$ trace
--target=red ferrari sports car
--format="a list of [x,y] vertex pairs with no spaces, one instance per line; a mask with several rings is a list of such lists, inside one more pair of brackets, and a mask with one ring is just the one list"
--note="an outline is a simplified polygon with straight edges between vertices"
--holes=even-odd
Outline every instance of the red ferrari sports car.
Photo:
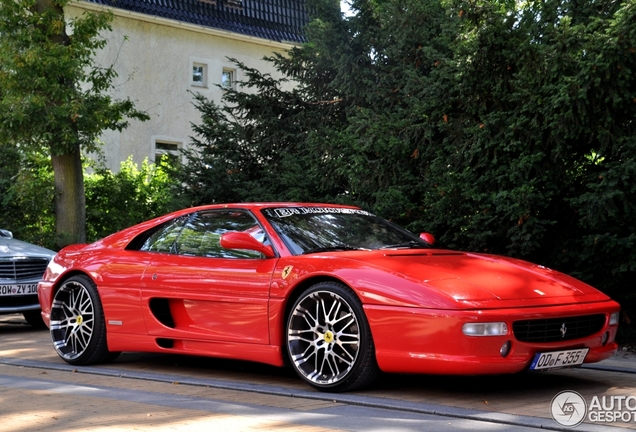
[[547,370],[603,360],[614,353],[620,305],[590,286],[566,275],[541,266],[505,257],[432,248],[433,238],[429,233],[417,236],[369,212],[350,206],[298,203],[251,203],[214,205],[181,210],[129,228],[91,244],[69,246],[58,253],[48,267],[39,288],[39,301],[57,353],[69,364],[84,365],[112,360],[122,351],[144,351],[234,358],[282,366],[289,363],[304,381],[322,391],[346,391],[369,384],[380,371],[433,374],[496,374]]

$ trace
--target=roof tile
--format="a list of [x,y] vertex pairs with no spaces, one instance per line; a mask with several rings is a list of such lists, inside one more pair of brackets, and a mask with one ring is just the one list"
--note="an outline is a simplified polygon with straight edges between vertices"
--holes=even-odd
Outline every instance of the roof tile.
[[[304,28],[308,21],[308,15],[304,0],[216,0],[215,4],[210,1],[190,0],[86,0],[86,1],[107,6],[209,27],[280,42],[305,42]],[[242,7],[236,7],[240,3]]]

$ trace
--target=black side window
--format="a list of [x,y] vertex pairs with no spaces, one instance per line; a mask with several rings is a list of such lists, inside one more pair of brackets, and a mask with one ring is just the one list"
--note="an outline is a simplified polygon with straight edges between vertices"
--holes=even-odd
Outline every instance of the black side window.
[[247,211],[227,209],[229,210],[218,210],[195,213],[184,226],[176,242],[176,253],[181,255],[224,258],[263,258],[262,253],[254,251],[227,249],[222,248],[220,244],[220,238],[223,233],[231,231],[248,231],[256,238],[260,240],[258,234],[262,233],[262,230],[252,215]]
[[174,242],[178,237],[188,217],[181,217],[168,222],[153,230],[145,233],[133,240],[127,249],[136,249],[142,251],[153,252],[174,253]]

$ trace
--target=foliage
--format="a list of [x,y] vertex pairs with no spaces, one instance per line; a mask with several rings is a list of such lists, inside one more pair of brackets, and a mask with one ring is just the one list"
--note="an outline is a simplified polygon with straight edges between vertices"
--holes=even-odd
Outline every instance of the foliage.
[[[129,159],[121,163],[120,171],[115,173],[94,162],[84,168],[92,173],[86,173],[87,217],[87,227],[88,241],[94,241],[134,224],[153,218],[182,207],[184,205],[174,200],[174,190],[177,186],[175,168],[165,161],[157,165],[144,161],[140,168]],[[0,212],[0,228],[9,229],[16,238],[53,249],[57,249],[55,242],[55,229],[53,195],[53,175],[49,158],[37,153],[22,156],[14,149],[16,158],[11,169],[0,169],[0,190],[4,212]],[[6,157],[10,146],[0,146],[0,154]]]
[[[195,127],[194,151],[188,154],[184,194],[192,203],[250,200],[289,199],[353,202],[416,230],[436,233],[440,246],[505,254],[528,259],[571,273],[603,289],[635,311],[633,286],[636,281],[636,157],[636,2],[607,0],[520,2],[509,0],[352,0],[353,17],[343,18],[336,0],[315,0],[307,44],[269,59],[284,78],[276,79],[240,65],[247,79],[240,90],[226,92],[221,108],[199,96],[196,102],[204,121]],[[282,90],[287,79],[299,84],[291,91]]]
[[8,145],[0,145],[0,154],[4,163],[0,168],[0,194],[3,210],[0,214],[0,228],[7,229],[13,232],[15,238],[46,247],[55,248],[53,190],[53,176],[50,159],[37,152],[21,152],[17,147]]
[[447,132],[443,146],[437,149],[429,167],[431,180],[441,196],[427,203],[428,215],[437,221],[431,228],[444,234],[443,241],[465,248],[499,252],[531,259],[561,269],[585,280],[620,298],[626,306],[633,293],[627,287],[635,281],[636,259],[633,247],[636,231],[633,221],[636,202],[634,171],[636,96],[636,3],[607,1],[570,2],[566,1],[530,2],[519,7],[515,3],[484,2],[454,3],[451,10],[463,14],[460,33],[466,36],[454,42],[454,62],[450,67],[459,77],[449,98]]
[[20,164],[20,154],[16,146],[3,145],[5,146],[0,146],[0,160],[2,160],[2,164],[0,164],[0,206],[3,210],[2,212],[6,217],[15,214],[15,208],[11,205],[13,198],[10,193],[10,189],[19,170]]
[[[97,139],[104,129],[122,130],[128,124],[126,118],[147,118],[145,114],[135,110],[131,100],[114,101],[107,93],[116,74],[112,67],[104,68],[93,65],[92,59],[96,51],[104,47],[107,41],[99,34],[110,29],[111,13],[85,13],[82,17],[66,20],[61,9],[68,4],[69,0],[55,0],[49,4],[42,0],[0,0],[0,33],[2,37],[0,44],[0,85],[2,92],[0,102],[0,133],[24,146],[31,146],[37,150],[50,149],[54,155],[71,152],[79,148],[89,152],[97,150]],[[68,36],[65,30],[68,26],[70,30]]]
[[[255,70],[238,63],[250,80],[248,86],[256,90],[255,94],[228,90],[225,97],[229,105],[219,108],[199,95],[195,95],[195,104],[202,114],[202,124],[193,126],[195,133],[202,138],[193,138],[192,148],[185,152],[189,162],[183,166],[185,184],[184,195],[193,203],[205,203],[247,200],[312,200],[318,197],[332,201],[342,200],[344,180],[336,172],[337,162],[326,147],[338,147],[338,138],[329,127],[343,121],[344,116],[335,110],[330,100],[324,101],[315,99],[309,100],[302,87],[286,93],[270,76],[262,76]],[[235,127],[226,121],[226,116],[239,118],[244,127]],[[268,111],[268,124],[262,124],[257,117],[264,111]]]
[[81,167],[80,151],[97,151],[97,138],[106,129],[121,130],[127,126],[129,118],[144,120],[148,118],[146,114],[135,109],[133,102],[128,99],[120,101],[113,100],[107,93],[116,74],[113,68],[101,68],[92,63],[92,56],[107,43],[99,34],[110,29],[111,13],[85,13],[80,17],[66,20],[63,9],[70,0],[0,0],[0,127],[0,145],[19,145],[22,149],[50,154],[54,172],[57,242],[61,245],[71,242],[84,240],[84,196]]
[[162,159],[159,164],[150,163],[146,158],[140,168],[130,158],[126,161],[122,162],[118,173],[114,173],[102,166],[96,168],[94,173],[85,176],[87,207],[87,236],[89,241],[93,241],[135,224],[164,214],[177,209],[180,205],[174,198],[174,190],[177,186],[174,169],[167,160]]

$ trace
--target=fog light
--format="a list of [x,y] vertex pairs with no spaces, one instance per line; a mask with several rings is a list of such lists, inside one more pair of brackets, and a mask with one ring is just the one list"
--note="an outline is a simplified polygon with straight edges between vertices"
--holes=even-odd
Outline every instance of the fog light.
[[609,339],[609,332],[605,332],[602,337],[602,344],[603,346],[606,345]]
[[502,357],[506,357],[509,354],[511,346],[511,342],[510,341],[506,341],[502,346],[500,349],[500,353]]
[[615,312],[610,315],[609,324],[610,325],[617,325],[619,322],[620,312]]
[[470,336],[495,336],[506,335],[508,332],[507,324],[503,322],[495,322],[493,323],[467,323],[463,325],[462,330],[465,335]]

